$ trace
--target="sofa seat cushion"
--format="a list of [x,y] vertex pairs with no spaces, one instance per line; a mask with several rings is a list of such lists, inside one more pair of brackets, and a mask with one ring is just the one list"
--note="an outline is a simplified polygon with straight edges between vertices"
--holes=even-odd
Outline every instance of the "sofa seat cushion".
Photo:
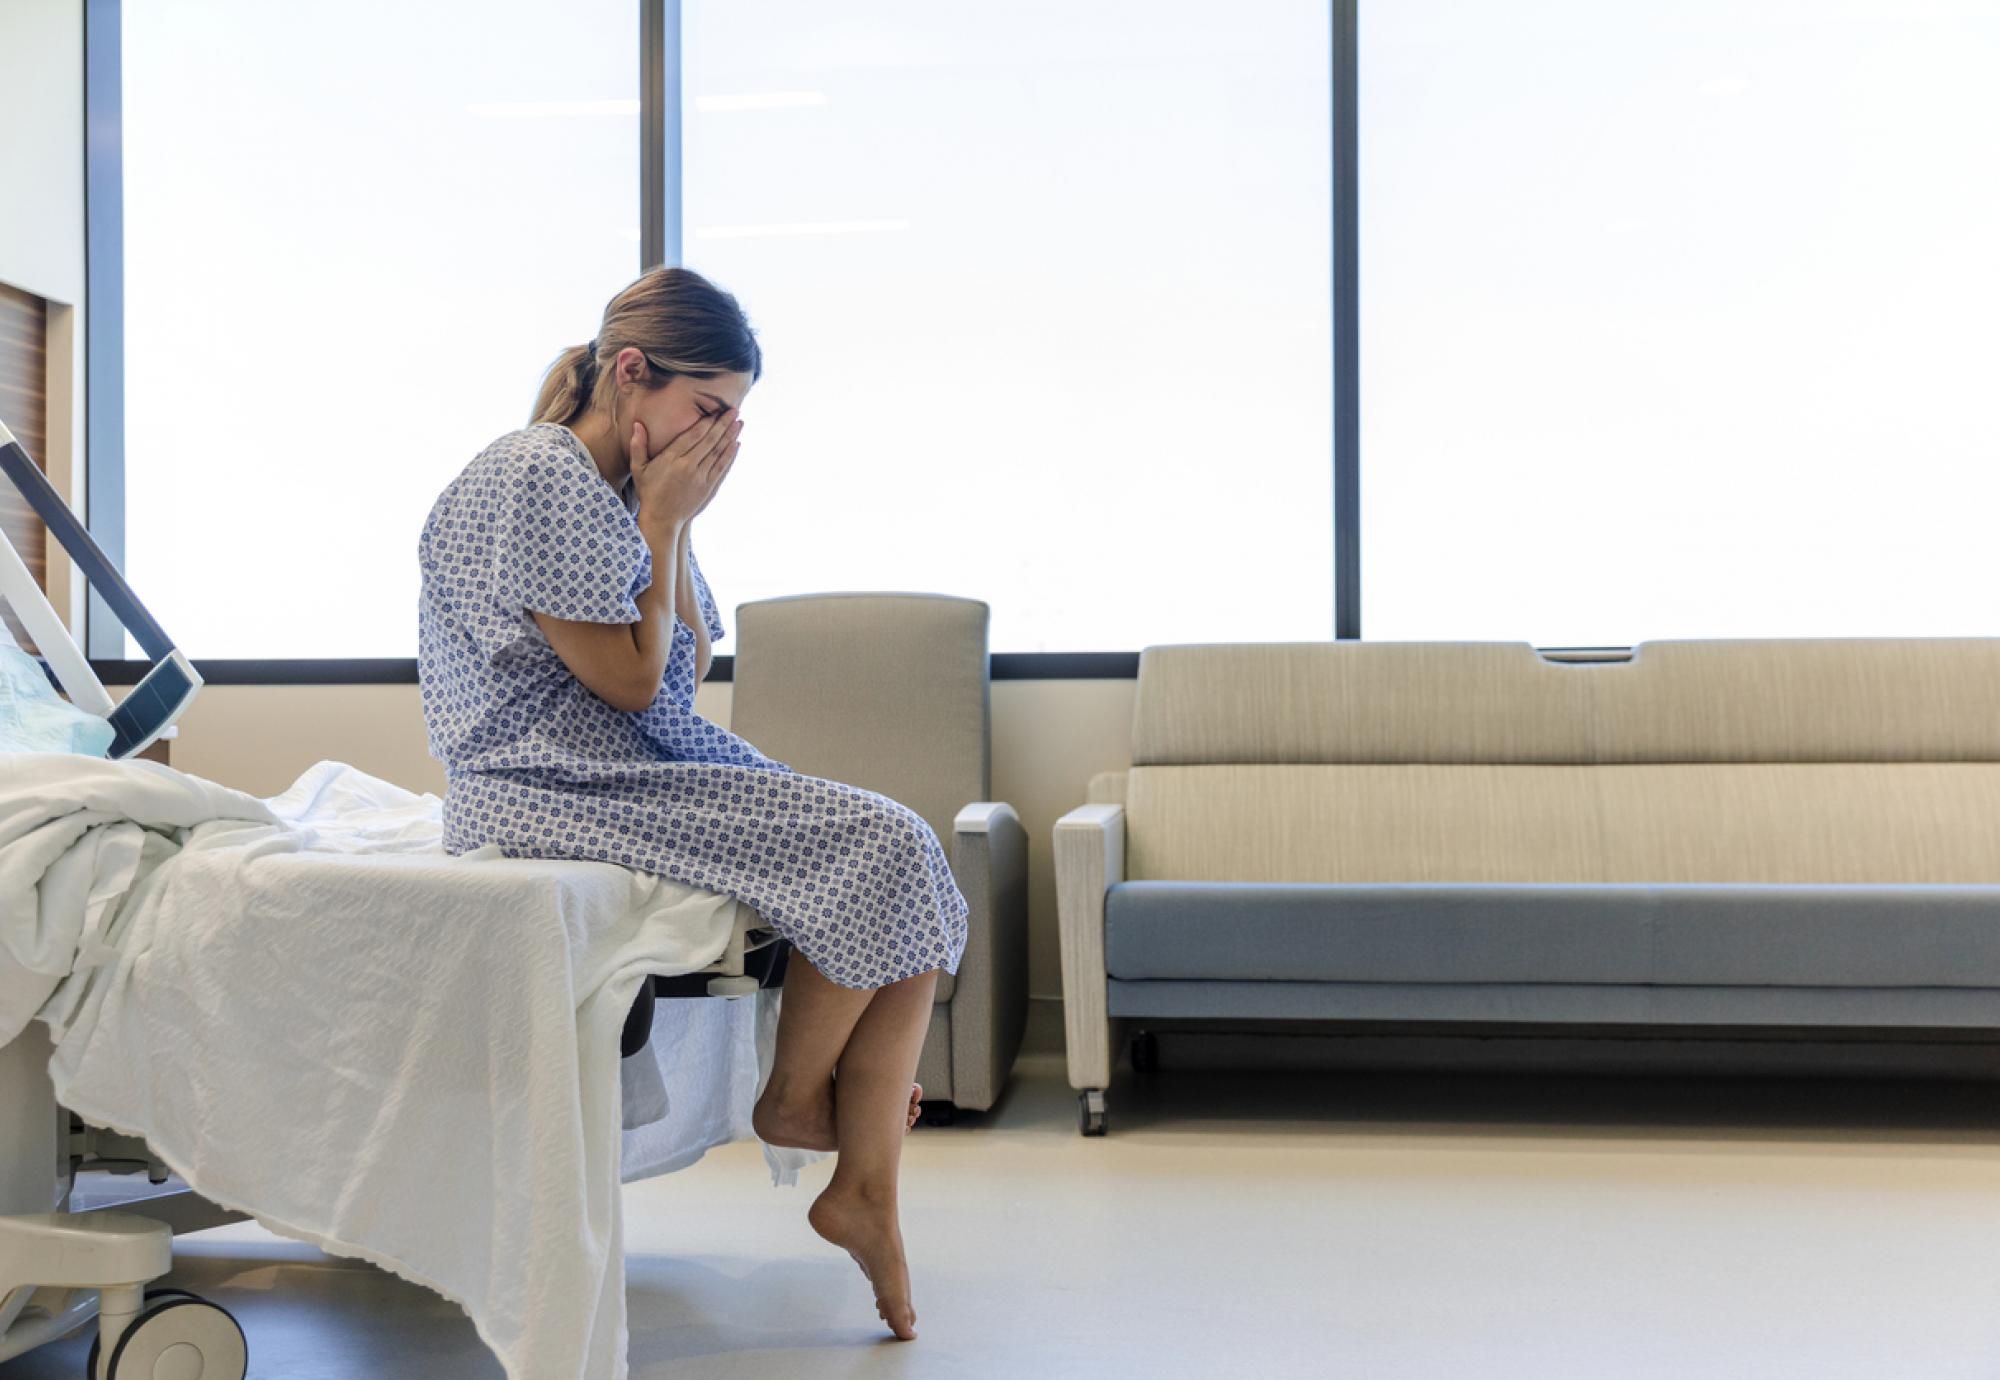
[[1105,969],[1114,980],[1157,979],[1458,983],[1622,983],[1803,986],[2000,987],[2000,886],[1953,884],[1615,883],[1336,883],[1127,881],[1108,888],[1105,910]]

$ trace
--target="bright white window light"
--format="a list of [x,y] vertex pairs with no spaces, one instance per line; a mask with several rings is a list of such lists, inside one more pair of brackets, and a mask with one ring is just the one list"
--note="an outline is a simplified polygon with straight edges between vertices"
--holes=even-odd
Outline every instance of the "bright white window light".
[[927,590],[984,599],[993,607],[989,643],[999,652],[1131,650],[1153,642],[1332,635],[1329,222],[1330,38],[1326,0],[1270,0],[1228,11],[1191,0],[1032,0],[983,8],[899,0],[682,0],[684,87],[688,92],[819,91],[825,103],[745,112],[687,102],[682,137],[686,262],[737,294],[761,334],[768,372],[745,405],[745,441],[727,482],[695,526],[704,569],[724,604],[813,590]]
[[696,110],[703,113],[797,108],[826,105],[825,93],[816,91],[772,91],[713,95],[697,97],[694,104]]
[[911,222],[901,219],[803,222],[782,224],[700,227],[693,232],[696,239],[729,239],[795,235],[819,235],[903,231],[911,229]]
[[470,103],[465,107],[469,113],[493,118],[557,118],[602,116],[637,117],[641,111],[641,103],[636,99],[624,100],[485,102]]
[[334,7],[273,5],[261,0],[155,0],[123,5],[127,573],[191,656],[215,658],[413,657],[416,648],[418,534],[435,495],[493,437],[526,423],[542,370],[560,350],[592,336],[604,303],[638,273],[638,20],[628,0],[576,0],[553,23],[548,6],[528,0],[445,0],[423,5],[363,0]]
[[1989,175],[2000,140],[2000,6],[1925,0],[1859,6],[1776,0],[1607,5],[1586,0],[1396,0],[1360,6],[1361,407],[1364,634],[1372,639],[1493,638],[1553,645],[1612,645],[1681,637],[1992,636],[2000,633],[1991,515],[2000,508],[2000,414],[1993,409],[1993,323],[2000,318],[2000,180]]

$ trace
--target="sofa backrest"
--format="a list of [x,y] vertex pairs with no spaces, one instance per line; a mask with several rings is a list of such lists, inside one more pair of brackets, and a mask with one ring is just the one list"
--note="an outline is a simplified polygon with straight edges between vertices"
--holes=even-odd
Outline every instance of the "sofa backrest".
[[1147,647],[1141,658],[1126,797],[1128,878],[1274,881],[1652,881],[2000,883],[2000,639],[1761,640],[1644,642],[1628,661],[1567,664],[1544,658],[1526,643],[1328,642]]

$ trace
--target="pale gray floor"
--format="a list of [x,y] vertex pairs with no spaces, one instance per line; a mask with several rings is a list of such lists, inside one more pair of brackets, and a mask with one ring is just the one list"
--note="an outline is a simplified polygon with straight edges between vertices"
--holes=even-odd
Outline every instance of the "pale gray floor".
[[[1108,1138],[1083,1140],[1058,1060],[1026,1059],[1008,1100],[989,1115],[912,1133],[905,1159],[904,1218],[920,1316],[918,1341],[897,1344],[878,1328],[865,1282],[843,1253],[811,1236],[801,1214],[830,1167],[814,1166],[798,1190],[772,1188],[755,1145],[725,1146],[691,1169],[627,1189],[633,1377],[1239,1377],[1609,1377],[1926,1380],[2000,1376],[2000,1090],[1974,1082],[1176,1070],[1170,1047],[1158,1075],[1117,1075]],[[251,1337],[253,1375],[282,1380],[499,1377],[462,1314],[422,1289],[242,1225],[182,1239],[173,1282],[234,1309]],[[6,1380],[81,1376],[85,1342],[72,1340],[0,1368]]]

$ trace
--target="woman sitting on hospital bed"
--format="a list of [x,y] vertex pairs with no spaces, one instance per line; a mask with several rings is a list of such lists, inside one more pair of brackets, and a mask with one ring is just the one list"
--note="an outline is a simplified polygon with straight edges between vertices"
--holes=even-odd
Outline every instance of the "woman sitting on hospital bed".
[[878,1312],[900,1339],[913,1339],[916,1318],[899,1224],[897,1186],[902,1138],[916,1119],[921,1088],[911,1082],[930,1020],[937,972],[958,970],[969,913],[935,833],[915,811],[875,792],[799,773],[692,711],[695,691],[724,628],[691,544],[692,521],[711,503],[740,451],[743,401],[762,371],[761,350],[736,300],[693,271],[651,270],[609,302],[594,340],[562,352],[545,377],[530,425],[495,439],[442,491],[421,535],[420,681],[431,752],[446,766],[445,845],[453,854],[494,843],[510,856],[606,860],[739,898],[790,942],[774,1066],[752,1123],[767,1144],[839,1151],[832,1179],[807,1212],[813,1230],[850,1253],[874,1285]]

